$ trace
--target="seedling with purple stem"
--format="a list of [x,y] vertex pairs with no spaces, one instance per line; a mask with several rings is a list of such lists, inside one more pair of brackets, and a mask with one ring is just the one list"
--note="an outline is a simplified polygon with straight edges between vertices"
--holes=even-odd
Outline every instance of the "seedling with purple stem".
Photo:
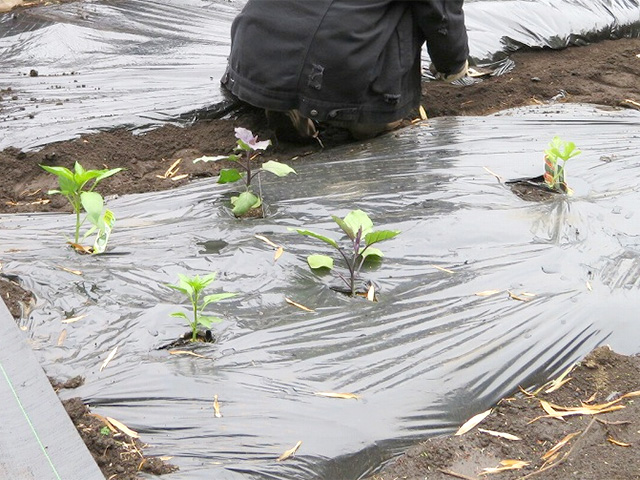
[[201,161],[207,162],[225,160],[229,160],[238,164],[242,172],[235,168],[221,170],[218,179],[218,183],[223,184],[245,180],[245,191],[231,198],[232,212],[238,217],[243,215],[253,208],[258,208],[262,203],[260,196],[254,193],[252,187],[252,180],[263,172],[270,172],[279,177],[284,177],[291,173],[296,173],[294,169],[283,163],[271,160],[264,163],[257,169],[252,169],[252,153],[266,150],[271,144],[271,140],[258,141],[258,136],[254,136],[250,130],[238,126],[234,131],[238,143],[234,150],[239,153],[226,156],[205,156],[195,159],[194,163]]
[[[332,218],[349,238],[349,244],[346,248],[339,245],[337,241],[309,230],[295,228],[291,229],[302,235],[312,237],[327,243],[337,250],[344,261],[349,272],[348,277],[338,272],[339,278],[345,283],[351,296],[356,296],[356,288],[355,284],[365,260],[369,256],[383,257],[382,252],[371,245],[393,238],[399,234],[399,230],[385,230],[373,231],[373,223],[365,212],[358,210],[353,210],[343,219],[333,215]],[[307,257],[308,266],[313,269],[327,268],[331,270],[335,264],[333,258],[327,255],[314,254]]]

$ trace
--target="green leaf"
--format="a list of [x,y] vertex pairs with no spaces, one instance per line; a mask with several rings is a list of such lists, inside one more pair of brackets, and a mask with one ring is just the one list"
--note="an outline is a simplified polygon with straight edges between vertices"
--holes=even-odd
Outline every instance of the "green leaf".
[[73,180],[73,173],[68,169],[64,167],[58,166],[52,166],[40,165],[44,170],[55,175],[59,177],[64,177],[70,180]]
[[205,287],[212,283],[215,279],[217,274],[216,272],[213,272],[202,277],[200,280],[197,274],[196,276],[200,281],[203,289]]
[[193,279],[190,278],[182,274],[178,274],[179,280],[179,286],[190,299],[194,296],[195,291]]
[[221,184],[232,183],[242,179],[243,177],[237,169],[222,169],[219,174],[219,177],[217,183]]
[[211,327],[213,323],[219,323],[223,321],[221,318],[213,316],[208,316],[200,315],[197,322],[207,328]]
[[95,192],[81,192],[81,199],[82,205],[87,214],[87,218],[91,223],[99,228],[99,223],[102,213],[104,206],[104,201],[101,195]]
[[393,238],[401,233],[400,231],[396,230],[382,230],[378,231],[371,232],[365,235],[365,242],[367,245],[371,245],[375,243],[387,240]]
[[347,215],[344,219],[344,222],[351,228],[354,233],[357,233],[360,228],[362,228],[362,235],[363,237],[370,232],[373,228],[373,223],[370,219],[366,213],[361,210],[354,210]]
[[222,156],[204,156],[197,158],[193,160],[193,164],[201,161],[206,162],[210,162],[230,159],[229,156],[224,155]]
[[238,294],[234,293],[220,293],[218,294],[214,294],[208,295],[203,298],[203,302],[201,308],[202,309],[203,309],[208,305],[211,303],[215,303],[228,298],[234,297]]
[[173,312],[169,315],[172,317],[178,318],[182,318],[188,321],[190,321],[190,320],[186,314],[182,312]]
[[168,284],[166,284],[167,287],[178,291],[186,295],[188,294],[187,290],[184,288],[178,285]]
[[363,237],[372,230],[373,226],[372,222],[366,213],[360,210],[355,210],[351,212],[342,220],[335,216],[332,216],[333,219],[347,235],[350,239],[354,240],[358,232],[362,227],[362,235]]
[[240,139],[237,140],[237,145],[236,150],[249,152],[250,151],[252,150],[251,145],[250,147],[247,143]]
[[82,185],[76,183],[75,178],[69,179],[65,177],[59,177],[59,183],[60,193],[66,196],[70,197],[77,198],[81,191]]
[[242,193],[232,201],[233,206],[232,211],[236,216],[241,216],[247,212],[257,204],[261,201],[257,196],[252,193],[247,191]]
[[342,219],[336,216],[332,215],[331,217],[338,225],[347,235],[349,238],[353,240],[355,238],[357,230],[354,232],[350,226]]
[[88,229],[84,234],[82,237],[82,239],[83,241],[90,236],[95,233],[98,229],[99,228],[95,225],[94,225]]
[[580,154],[582,151],[577,150],[574,142],[567,142],[563,141],[559,136],[555,136],[549,144],[549,148],[545,150],[545,153],[553,159],[557,161],[558,158],[566,161]]
[[52,194],[59,193],[65,195],[76,195],[80,189],[80,185],[76,184],[74,173],[65,167],[40,165],[44,170],[57,176],[60,190],[51,190],[47,193]]
[[382,257],[384,256],[381,250],[378,249],[374,247],[369,247],[367,248],[361,252],[362,257],[365,258],[372,256]]
[[286,164],[271,160],[262,164],[261,168],[264,170],[274,174],[279,177],[284,177],[291,173],[296,174],[295,170]]
[[74,165],[74,172],[76,176],[81,176],[85,174],[86,170],[76,161]]
[[100,181],[113,175],[119,172],[124,170],[124,168],[120,167],[117,168],[100,170],[98,175],[95,180],[94,186]]
[[107,209],[100,219],[97,226],[98,231],[93,246],[93,254],[103,254],[107,247],[110,235],[116,220],[115,216],[112,211]]
[[325,268],[332,269],[334,264],[334,260],[330,257],[326,255],[315,254],[307,256],[308,265],[313,269]]
[[332,246],[338,250],[339,247],[336,241],[328,237],[321,235],[309,230],[304,229],[290,228],[290,230],[293,230],[300,234],[305,236],[309,236],[320,240]]
[[[74,180],[79,187],[78,190],[83,190],[87,183],[91,180],[93,180],[100,176],[100,171],[96,170],[87,170],[89,171],[84,171],[80,174],[76,173],[74,177]],[[93,186],[86,191],[91,191],[95,187],[96,183],[94,180]]]

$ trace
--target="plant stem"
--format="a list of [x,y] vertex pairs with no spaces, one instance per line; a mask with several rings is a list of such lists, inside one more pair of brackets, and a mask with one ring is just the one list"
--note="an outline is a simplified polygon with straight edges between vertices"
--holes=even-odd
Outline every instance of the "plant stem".
[[77,244],[79,243],[80,223],[80,213],[79,209],[76,209],[76,217],[75,236],[75,243]]
[[355,278],[360,269],[360,266],[356,270],[356,265],[358,257],[360,253],[360,247],[362,239],[362,227],[360,227],[353,241],[353,253],[352,262],[350,267],[351,277],[351,297],[355,296]]
[[246,185],[248,191],[251,184],[252,177],[251,168],[251,164],[250,153],[248,150],[246,153],[246,163],[244,167],[247,173],[246,178]]
[[336,272],[339,278],[344,282],[348,289],[349,287],[350,289],[350,284],[348,280],[339,272]]
[[251,173],[251,177],[248,183],[250,183],[251,180],[261,174],[263,171],[264,170],[260,169],[252,174]]
[[199,313],[198,312],[198,304],[199,296],[200,295],[196,294],[194,296],[194,300],[192,304],[193,306],[193,315],[194,321],[192,325],[192,342],[195,342],[197,339],[198,317]]
[[338,248],[339,253],[341,254],[344,259],[346,263],[350,273],[350,278],[348,283],[347,281],[347,285],[351,292],[351,297],[355,296],[355,273],[354,269],[355,263],[355,258],[353,262],[348,259],[342,248]]

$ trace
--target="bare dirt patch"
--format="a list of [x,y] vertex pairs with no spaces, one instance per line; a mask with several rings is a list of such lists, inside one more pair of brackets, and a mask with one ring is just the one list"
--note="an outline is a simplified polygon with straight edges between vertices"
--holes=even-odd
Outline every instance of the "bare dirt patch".
[[78,397],[61,402],[77,429],[81,437],[106,479],[115,480],[135,480],[139,478],[139,473],[147,473],[155,475],[160,475],[176,471],[177,467],[168,464],[159,458],[151,457],[145,457],[142,452],[145,445],[138,439],[121,432],[103,417],[91,413],[87,406]]
[[[469,432],[459,436],[432,438],[412,448],[369,480],[437,480],[497,478],[504,480],[531,478],[550,480],[565,480],[571,478],[586,480],[627,480],[640,478],[638,447],[640,440],[640,358],[616,354],[607,347],[600,347],[587,356],[567,377],[571,379],[557,390],[550,393],[541,392],[531,395],[519,392],[512,397],[503,399],[479,425]],[[575,415],[556,418],[543,408],[545,402],[556,411],[561,411],[561,407],[582,408],[595,412],[602,409],[606,413]],[[527,463],[522,468],[487,474],[486,468],[496,468],[504,461],[519,461]],[[495,436],[495,432],[517,436],[519,440]]]
[[[203,155],[218,155],[230,153],[235,145],[234,126],[245,126],[264,138],[273,136],[262,111],[245,107],[229,118],[202,121],[183,127],[168,125],[141,135],[122,129],[85,135],[77,139],[50,144],[36,152],[24,152],[16,148],[8,148],[0,152],[0,162],[3,166],[3,178],[0,182],[0,213],[64,211],[68,208],[63,198],[46,196],[46,191],[56,186],[56,180],[40,168],[38,164],[72,166],[77,159],[85,168],[126,167],[126,172],[110,178],[100,185],[103,195],[135,193],[174,188],[194,179],[218,175],[216,165],[203,163],[192,164],[192,160]],[[548,102],[561,91],[566,92],[559,102],[585,102],[620,108],[625,99],[640,103],[638,80],[640,73],[640,38],[607,41],[584,47],[573,47],[561,51],[543,50],[517,52],[511,56],[517,66],[505,75],[487,78],[476,84],[462,87],[427,81],[423,87],[423,103],[430,117],[457,115],[484,115],[508,108]],[[320,151],[320,144],[296,145],[277,141],[261,158],[287,161]],[[330,128],[322,131],[323,142],[327,148],[349,141],[345,134]],[[168,168],[180,158],[178,175],[188,175],[176,181],[164,176]]]

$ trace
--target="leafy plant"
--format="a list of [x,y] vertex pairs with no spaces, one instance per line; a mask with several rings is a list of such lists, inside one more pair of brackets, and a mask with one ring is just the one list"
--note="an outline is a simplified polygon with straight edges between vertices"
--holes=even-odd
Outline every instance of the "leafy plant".
[[[572,142],[563,141],[560,137],[555,136],[549,144],[549,148],[545,150],[545,167],[544,180],[547,186],[552,189],[564,193],[571,194],[571,190],[567,185],[565,179],[565,165],[568,160],[580,154],[582,152],[576,149],[576,145]],[[559,164],[559,160],[562,160],[562,165]]]
[[186,320],[191,328],[192,334],[191,341],[196,341],[199,325],[210,329],[213,323],[221,322],[222,318],[206,315],[202,313],[208,305],[222,300],[236,296],[236,293],[223,293],[208,295],[201,298],[203,290],[215,280],[216,273],[212,273],[201,277],[197,275],[190,277],[178,273],[179,280],[177,285],[169,284],[167,286],[184,294],[188,297],[192,307],[192,320],[183,312],[175,312],[171,313],[172,317],[182,318]]
[[104,436],[109,436],[111,432],[109,428],[107,426],[103,426],[100,430],[100,434]]
[[[89,221],[92,225],[82,238],[84,239],[96,232],[96,238],[91,253],[97,254],[105,252],[111,231],[115,222],[115,217],[112,211],[104,208],[104,198],[94,190],[100,181],[119,172],[124,168],[93,170],[86,170],[76,161],[73,171],[61,166],[52,166],[40,165],[44,170],[57,176],[59,183],[59,190],[50,190],[47,194],[62,194],[70,203],[76,216],[75,234],[73,244],[79,247],[80,237],[80,230],[85,221]],[[86,216],[81,221],[81,214],[84,209]]]
[[[366,258],[370,256],[383,257],[382,251],[371,246],[375,244],[393,238],[401,232],[394,230],[383,230],[373,231],[373,223],[365,212],[358,210],[353,210],[343,219],[333,215],[332,218],[349,238],[348,248],[340,246],[336,240],[305,229],[292,229],[302,235],[312,237],[322,241],[336,249],[344,261],[349,273],[348,277],[338,272],[338,276],[342,279],[348,288],[351,296],[355,296],[356,292],[355,282]],[[314,254],[307,257],[308,266],[313,269],[325,268],[332,269],[334,265],[334,259],[327,255]]]
[[245,191],[231,198],[232,210],[236,216],[242,216],[251,209],[260,207],[262,203],[260,196],[253,192],[252,183],[254,178],[264,172],[270,172],[279,177],[284,177],[291,173],[296,173],[294,169],[286,164],[275,161],[268,161],[262,164],[260,168],[253,170],[251,162],[253,152],[264,151],[271,145],[271,140],[258,141],[258,137],[253,135],[251,131],[245,128],[237,127],[234,134],[237,139],[236,154],[225,156],[205,156],[195,159],[194,163],[201,161],[207,162],[225,160],[236,162],[242,171],[235,168],[221,170],[218,179],[218,183],[223,184],[244,180]]

